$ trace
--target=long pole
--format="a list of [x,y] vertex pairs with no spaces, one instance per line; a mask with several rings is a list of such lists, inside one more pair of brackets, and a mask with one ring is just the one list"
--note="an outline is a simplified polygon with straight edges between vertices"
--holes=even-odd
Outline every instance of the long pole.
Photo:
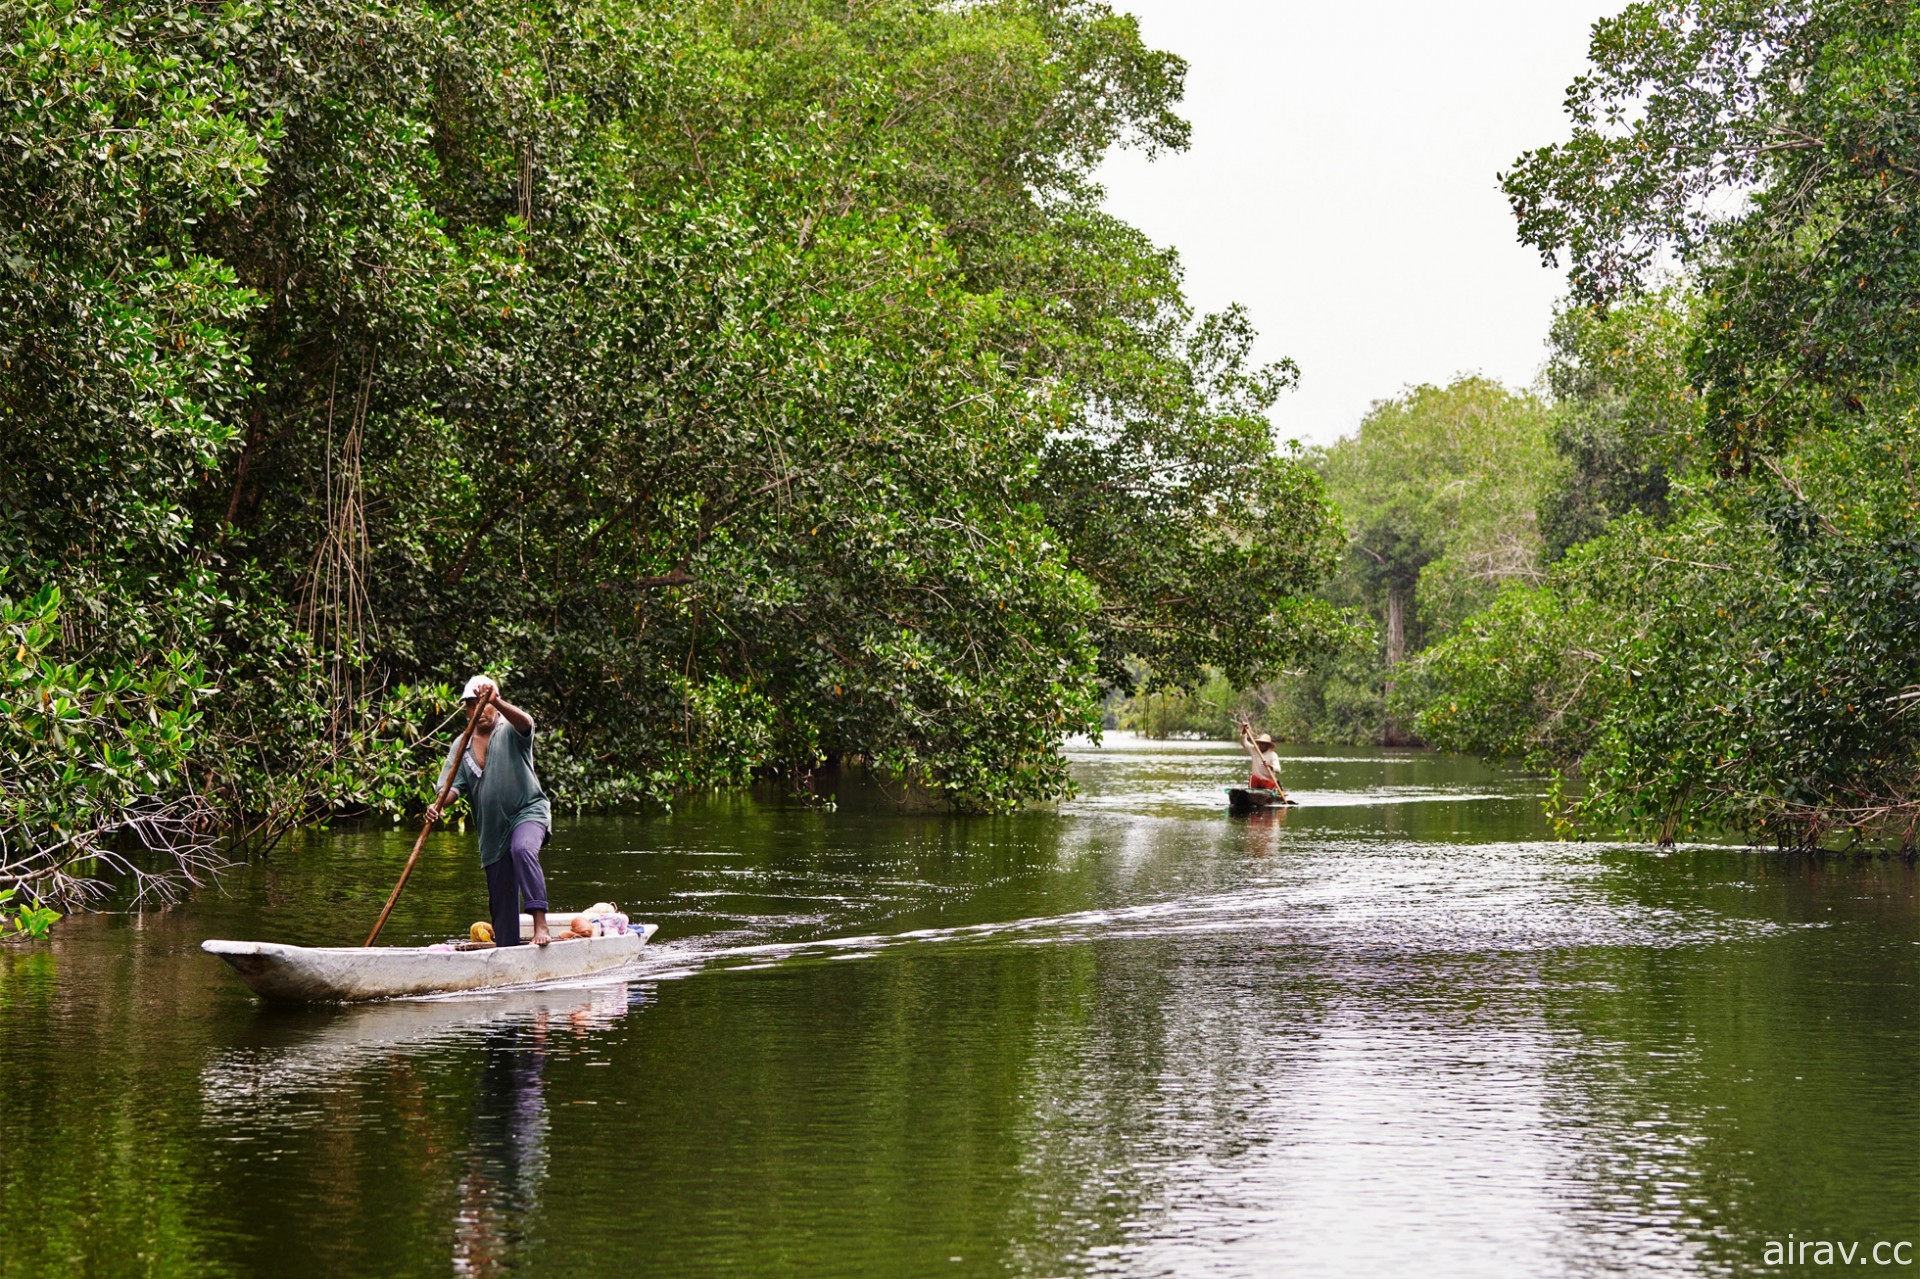
[[[384,926],[406,883],[422,851],[425,840],[433,825],[433,818],[429,816],[423,826],[396,884],[363,946],[371,947]],[[467,725],[453,753],[453,767],[447,769],[437,797],[436,806],[445,806],[476,725],[480,711],[490,700],[491,692],[483,692],[476,700],[470,711]]]

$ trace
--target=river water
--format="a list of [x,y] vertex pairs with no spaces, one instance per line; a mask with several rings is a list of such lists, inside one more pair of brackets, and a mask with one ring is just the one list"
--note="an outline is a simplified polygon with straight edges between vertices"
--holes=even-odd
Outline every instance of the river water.
[[[68,920],[47,944],[0,948],[0,1273],[84,1275],[1379,1275],[1899,1274],[1920,1270],[1920,929],[1914,867],[1891,861],[1553,842],[1531,780],[1444,756],[1296,748],[1284,771],[1301,808],[1229,819],[1219,789],[1244,770],[1224,745],[1110,742],[1071,750],[1083,796],[1057,809],[991,819],[904,812],[876,794],[850,794],[831,812],[733,796],[662,817],[563,820],[545,856],[557,908],[608,898],[662,927],[643,963],[613,983],[484,997],[296,1010],[262,1007],[197,944],[210,935],[351,945],[370,924],[412,840],[405,829],[307,834],[182,907]],[[472,840],[450,832],[432,842],[385,939],[437,941],[485,915]],[[1820,1241],[1909,1265],[1816,1266]]]

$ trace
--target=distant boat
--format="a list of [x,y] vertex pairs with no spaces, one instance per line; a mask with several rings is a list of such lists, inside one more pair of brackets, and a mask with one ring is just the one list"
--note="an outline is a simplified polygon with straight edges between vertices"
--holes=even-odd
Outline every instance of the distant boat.
[[1229,813],[1246,814],[1265,809],[1298,806],[1296,802],[1276,792],[1243,788],[1227,788]]
[[[617,969],[631,962],[658,928],[656,924],[640,924],[627,934],[557,940],[542,948],[531,944],[463,950],[420,947],[303,947],[276,943],[207,939],[201,949],[226,961],[252,991],[270,1000],[297,1002],[347,1002],[514,987],[581,978]],[[549,915],[549,925],[557,932],[571,925],[571,914]]]

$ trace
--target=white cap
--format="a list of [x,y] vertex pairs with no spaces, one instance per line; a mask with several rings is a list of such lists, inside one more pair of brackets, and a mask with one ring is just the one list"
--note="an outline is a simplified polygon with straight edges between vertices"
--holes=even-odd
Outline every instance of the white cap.
[[479,694],[482,684],[492,682],[484,675],[475,675],[468,680],[461,695],[463,701],[475,699]]

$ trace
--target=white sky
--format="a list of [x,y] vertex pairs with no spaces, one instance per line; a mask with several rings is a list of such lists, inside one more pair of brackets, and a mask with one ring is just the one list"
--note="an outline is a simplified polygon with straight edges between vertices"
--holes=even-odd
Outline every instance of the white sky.
[[1516,387],[1531,384],[1544,358],[1547,325],[1565,279],[1519,242],[1496,178],[1523,150],[1565,138],[1564,89],[1585,67],[1589,24],[1624,7],[1627,0],[1387,0],[1343,4],[1335,0],[1115,0],[1115,8],[1136,14],[1148,45],[1176,52],[1190,61],[1183,112],[1193,125],[1191,150],[1149,163],[1136,151],[1115,156],[1102,171],[1110,210],[1182,255],[1189,298],[1202,312],[1244,302],[1262,335],[1261,358],[1293,357],[1302,369],[1301,383],[1271,414],[1280,437],[1324,444],[1352,430],[1372,402],[1410,385],[1477,371]]

